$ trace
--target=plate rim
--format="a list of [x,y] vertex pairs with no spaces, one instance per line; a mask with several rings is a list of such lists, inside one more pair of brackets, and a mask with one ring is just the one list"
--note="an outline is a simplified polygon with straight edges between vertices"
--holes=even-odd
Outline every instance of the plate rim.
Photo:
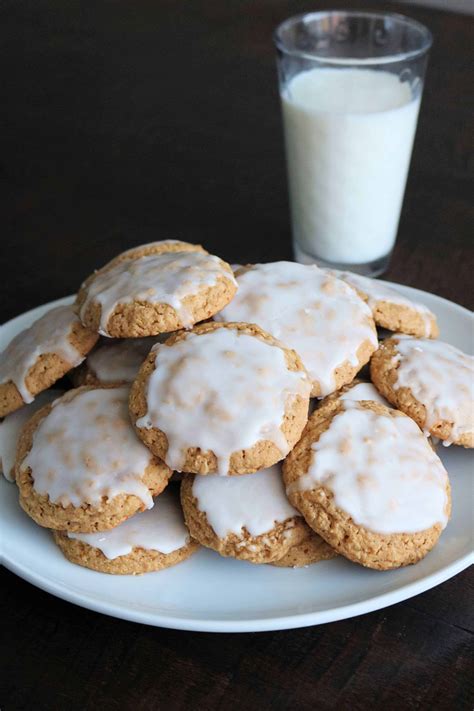
[[414,597],[442,583],[466,569],[474,563],[474,553],[468,553],[441,570],[434,572],[420,580],[409,583],[395,590],[354,603],[320,611],[283,616],[275,616],[268,618],[256,618],[252,620],[206,619],[186,618],[147,612],[114,603],[98,600],[91,596],[77,593],[19,565],[5,557],[3,563],[7,569],[33,585],[54,596],[87,609],[116,618],[152,626],[185,631],[223,633],[261,632],[292,629],[325,624],[373,612]]
[[[222,618],[209,618],[203,619],[182,617],[166,614],[146,612],[117,603],[97,599],[88,593],[77,593],[70,589],[63,583],[59,584],[17,562],[2,551],[1,562],[11,572],[44,591],[68,602],[98,613],[125,620],[153,626],[186,631],[200,632],[239,633],[293,629],[333,622],[372,612],[411,598],[441,584],[474,564],[474,552],[469,552],[440,569],[418,580],[406,584],[394,590],[360,600],[356,602],[324,610],[264,618],[244,619],[235,620]],[[438,295],[412,287],[383,280],[387,285],[408,290],[412,295],[429,296],[442,301],[446,307],[459,309],[464,315],[473,318],[473,313],[465,307]],[[15,316],[1,325],[0,330],[6,328],[19,318],[34,316],[35,312],[44,308],[73,302],[74,294],[41,304]]]

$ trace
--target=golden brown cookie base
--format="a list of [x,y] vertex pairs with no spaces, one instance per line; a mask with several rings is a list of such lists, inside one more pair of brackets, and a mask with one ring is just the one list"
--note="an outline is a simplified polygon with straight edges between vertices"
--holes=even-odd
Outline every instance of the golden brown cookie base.
[[[105,332],[109,337],[121,338],[153,336],[189,327],[189,323],[183,323],[181,315],[169,304],[140,301],[118,304],[108,317]],[[122,262],[147,256],[173,252],[197,252],[208,254],[201,246],[182,242],[174,243],[157,242],[131,249],[119,255],[98,271],[89,276],[81,286],[76,299],[76,308],[84,325],[98,332],[101,326],[102,307],[98,302],[92,301],[82,314],[80,310],[87,298],[89,287],[97,277]],[[233,279],[233,271],[225,261],[219,260],[222,267],[229,274],[228,278],[221,276],[217,278],[215,286],[205,286],[197,293],[182,298],[182,306],[193,324],[209,318],[226,306],[234,296],[237,287]]]
[[313,411],[317,410],[320,416],[328,416],[337,406],[340,401],[341,396],[348,392],[353,388],[360,384],[372,384],[365,380],[357,378],[332,393],[321,400],[316,404]]
[[[399,364],[392,361],[398,354],[397,346],[398,340],[394,337],[383,341],[372,357],[370,365],[371,378],[378,391],[395,407],[413,419],[424,432],[426,428],[426,407],[416,399],[408,387],[396,388],[398,376],[397,372]],[[431,435],[441,440],[451,440],[453,423],[445,420],[438,420],[428,430]],[[474,432],[465,432],[458,438],[453,440],[454,444],[469,448],[474,448]]]
[[376,325],[391,331],[419,337],[436,338],[439,336],[439,330],[435,316],[428,317],[428,327],[424,317],[416,309],[406,306],[383,301],[378,301],[372,311]]
[[[370,340],[366,340],[358,347],[356,354],[358,361],[357,365],[353,365],[348,361],[346,361],[335,369],[333,375],[335,387],[334,391],[338,390],[345,385],[351,383],[365,364],[369,362],[371,355],[376,351],[376,346]],[[318,381],[313,381],[311,397],[321,397],[321,387]],[[376,333],[375,325],[374,327],[374,333]]]
[[280,559],[273,562],[272,565],[279,567],[292,567],[290,568],[304,567],[322,561],[331,559],[338,556],[336,551],[322,538],[308,527],[308,535],[303,541],[291,547],[285,555]]
[[[31,395],[35,396],[50,387],[58,380],[71,370],[74,366],[55,353],[45,353],[40,355],[28,372],[25,379],[26,386]],[[85,357],[93,347],[98,339],[98,332],[86,328],[76,321],[72,328],[68,340],[81,356]],[[11,380],[0,385],[0,417],[4,417],[22,407],[25,403],[16,386]]]
[[[112,312],[107,321],[106,332],[109,337],[118,338],[143,337],[159,335],[188,327],[178,313],[172,306],[164,303],[151,303],[139,301],[127,304],[119,304]],[[198,293],[182,298],[183,307],[189,315],[192,323],[197,323],[209,318],[222,309],[233,298],[236,288],[233,282],[220,276],[215,285],[203,288]],[[99,331],[101,318],[101,306],[94,301],[81,316],[83,323]],[[78,306],[82,302],[79,295]]]
[[[196,245],[184,242],[170,242],[164,241],[151,243],[132,248],[118,255],[107,263],[100,269],[95,271],[85,279],[80,288],[76,298],[75,307],[77,313],[84,302],[88,291],[88,287],[97,276],[124,261],[135,259],[150,255],[156,255],[171,252],[197,252],[209,254],[201,245]],[[95,309],[94,324],[98,317],[100,323],[100,310]],[[99,329],[95,328],[96,332]]]
[[[370,306],[376,326],[391,331],[419,337],[438,338],[439,331],[435,315],[427,316],[428,324],[423,315],[417,310],[415,305],[411,307],[407,305],[394,303],[389,301],[379,300],[375,304]],[[367,293],[360,289],[350,282],[345,282],[355,290],[361,299],[368,303],[369,299]],[[343,276],[339,276],[340,280],[345,281]]]
[[[131,417],[138,435],[149,449],[157,456],[165,462],[168,449],[166,433],[156,428],[149,429],[137,427],[136,421],[147,414],[146,393],[149,379],[155,368],[155,361],[159,365],[159,353],[150,353],[142,366],[136,379],[131,388],[129,404]],[[252,473],[271,466],[281,460],[284,455],[272,441],[263,440],[256,443],[252,448],[235,452],[230,456],[228,475],[238,475]],[[285,348],[276,340],[254,324],[210,322],[197,326],[190,332],[182,331],[170,337],[164,345],[170,347],[175,343],[186,339],[189,333],[202,334],[224,328],[237,330],[259,338],[266,343],[281,347],[284,352],[288,370],[305,372],[304,367],[295,351]],[[296,443],[307,420],[309,399],[299,395],[291,399],[287,406],[281,429],[290,447]],[[182,471],[204,475],[217,473],[217,456],[211,451],[205,452],[197,448],[191,447],[186,450]]]
[[110,559],[105,556],[101,550],[79,540],[69,538],[65,531],[53,531],[54,540],[69,561],[78,565],[100,572],[118,575],[138,575],[171,567],[187,559],[199,549],[199,544],[192,540],[181,548],[168,554],[164,554],[158,551],[139,548],[134,548],[129,554]]
[[[310,490],[299,491],[291,490],[291,485],[308,472],[312,459],[311,445],[329,428],[334,416],[343,410],[343,403],[338,402],[332,410],[315,411],[311,416],[300,440],[284,462],[283,469],[284,482],[289,492],[288,497],[292,504],[301,512],[309,526],[337,551],[352,561],[373,569],[385,570],[415,563],[423,558],[435,545],[442,531],[442,527],[438,524],[424,531],[407,534],[379,534],[356,524],[349,515],[335,505],[333,494],[327,487],[319,486]],[[404,417],[401,413],[374,402],[367,401],[359,403],[361,407],[394,417]],[[448,483],[449,516],[451,503],[449,485]]]
[[100,271],[107,269],[121,262],[133,259],[137,259],[145,256],[179,252],[199,252],[205,254],[209,254],[201,245],[177,240],[163,240],[134,247],[123,252],[118,255],[106,264]]
[[[16,480],[19,490],[19,503],[23,509],[38,525],[53,529],[87,533],[106,530],[113,528],[136,513],[145,509],[145,505],[141,499],[134,495],[122,494],[109,499],[104,496],[100,504],[83,504],[80,508],[72,505],[64,506],[51,502],[48,495],[38,493],[34,487],[34,478],[30,468],[22,468],[22,463],[32,447],[34,434],[40,423],[51,411],[52,405],[48,404],[36,412],[25,426],[19,439],[16,462]],[[162,461],[150,455],[150,462],[142,477],[142,481],[148,488],[152,496],[158,495],[167,485],[173,473]],[[79,393],[92,388],[84,387],[66,393],[62,399],[69,401]]]
[[206,547],[213,549],[222,556],[235,558],[258,564],[269,563],[282,558],[290,549],[306,539],[308,535],[306,525],[301,517],[295,516],[275,525],[272,530],[258,536],[253,536],[244,528],[240,536],[231,533],[224,539],[219,538],[209,524],[206,514],[199,509],[197,500],[192,493],[193,476],[186,476],[181,484],[181,502],[186,524],[192,537]]

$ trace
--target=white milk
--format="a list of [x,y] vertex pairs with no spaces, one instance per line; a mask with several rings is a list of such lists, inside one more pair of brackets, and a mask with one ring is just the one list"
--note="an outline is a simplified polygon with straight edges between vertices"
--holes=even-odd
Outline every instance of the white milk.
[[420,95],[413,100],[409,84],[400,82],[397,75],[368,69],[315,69],[297,74],[284,89],[282,98],[294,240],[304,252],[332,263],[359,264],[373,261],[386,255],[392,250],[396,235],[419,109]]

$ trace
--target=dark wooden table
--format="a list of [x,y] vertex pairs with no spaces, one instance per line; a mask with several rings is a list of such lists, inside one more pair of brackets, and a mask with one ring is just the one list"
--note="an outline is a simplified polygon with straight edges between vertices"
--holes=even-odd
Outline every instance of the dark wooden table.
[[[125,247],[168,236],[199,242],[233,262],[291,257],[282,137],[271,34],[273,27],[288,15],[329,4],[286,0],[147,0],[100,2],[77,0],[4,0],[0,10],[2,117],[0,164],[1,195],[1,271],[3,282],[0,316],[2,321],[36,305],[75,291],[83,276]],[[334,709],[471,709],[473,705],[473,574],[470,570],[420,596],[379,612],[323,626],[285,632],[233,635],[196,634],[152,628],[101,616],[56,599],[2,570],[2,619],[6,632],[2,649],[1,711],[13,709]],[[435,39],[397,246],[387,278],[435,292],[472,308],[472,146],[469,133],[473,22],[464,16],[380,2],[371,6],[407,12],[432,28]]]

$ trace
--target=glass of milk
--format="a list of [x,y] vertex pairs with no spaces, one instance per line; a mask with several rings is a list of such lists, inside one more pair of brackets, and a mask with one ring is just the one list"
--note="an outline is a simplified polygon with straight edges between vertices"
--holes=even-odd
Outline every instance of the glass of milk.
[[293,17],[280,24],[275,33],[280,88],[284,125],[294,251],[297,261],[351,270],[369,276],[379,275],[387,268],[396,237],[418,116],[428,55],[432,40],[431,33],[420,23],[396,14],[360,12],[323,11]]

